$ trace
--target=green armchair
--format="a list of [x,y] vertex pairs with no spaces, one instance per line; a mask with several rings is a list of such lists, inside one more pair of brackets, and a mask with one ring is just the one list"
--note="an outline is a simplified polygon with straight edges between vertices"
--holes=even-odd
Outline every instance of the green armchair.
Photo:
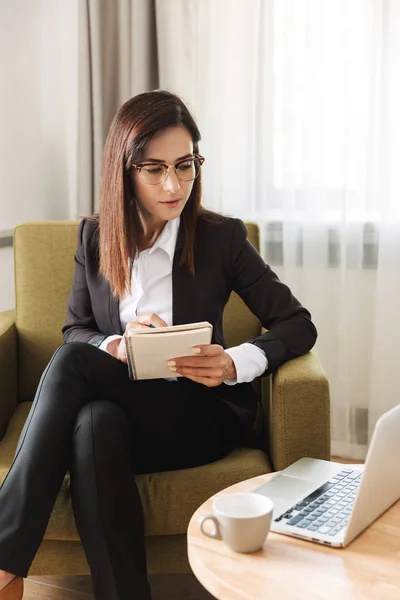
[[[190,573],[186,550],[186,529],[192,513],[205,499],[219,490],[241,480],[283,468],[304,455],[330,460],[329,390],[327,380],[315,352],[283,364],[275,375],[255,382],[262,399],[257,426],[264,437],[267,454],[256,448],[240,447],[221,460],[199,467],[162,473],[139,475],[137,479],[145,513],[148,566],[150,573]],[[77,237],[77,222],[24,223],[16,228],[14,240],[16,296],[16,310],[0,313],[0,478],[2,482],[11,465],[18,438],[30,408],[40,376],[55,349],[62,343],[61,328],[64,321],[73,271],[73,260]],[[90,572],[75,525],[69,494],[69,477],[67,473],[54,507],[44,539],[29,574],[82,574]],[[254,337],[260,332],[260,324],[236,294],[232,294],[224,314],[224,329],[228,345],[232,346]],[[249,238],[259,250],[259,233],[257,225],[248,223]]]

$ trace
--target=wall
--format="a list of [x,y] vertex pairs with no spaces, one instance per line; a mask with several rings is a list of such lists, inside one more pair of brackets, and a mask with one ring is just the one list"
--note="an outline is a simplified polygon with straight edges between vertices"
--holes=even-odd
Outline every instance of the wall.
[[[73,166],[77,148],[77,108],[78,7],[77,0],[34,0],[14,0],[0,3],[0,65],[1,83],[0,106],[0,236],[6,230],[11,230],[21,222],[35,220],[60,220],[74,217],[74,199],[76,195],[76,173]],[[12,248],[0,248],[0,310],[14,307],[13,260]]]
[[14,308],[14,283],[13,260],[13,251],[12,247],[7,247],[3,248],[0,248],[0,270],[1,276],[0,299],[0,311],[7,310]]

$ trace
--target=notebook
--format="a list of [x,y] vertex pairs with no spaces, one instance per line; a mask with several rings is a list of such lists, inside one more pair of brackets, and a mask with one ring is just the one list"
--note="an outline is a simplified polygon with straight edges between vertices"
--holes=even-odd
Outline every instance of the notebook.
[[125,335],[128,364],[129,376],[133,380],[180,377],[179,373],[173,374],[166,365],[167,360],[185,356],[195,356],[192,350],[195,345],[211,344],[213,326],[208,321],[194,323],[155,328],[137,329],[129,329]]

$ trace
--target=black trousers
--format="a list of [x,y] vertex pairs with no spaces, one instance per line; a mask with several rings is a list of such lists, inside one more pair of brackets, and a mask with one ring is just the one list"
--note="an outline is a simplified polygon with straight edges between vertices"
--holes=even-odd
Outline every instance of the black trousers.
[[91,570],[95,599],[100,600],[150,600],[150,590],[147,578],[142,505],[133,474],[187,468],[217,460],[241,443],[247,431],[234,411],[220,399],[214,390],[184,378],[174,382],[163,380],[132,381],[128,378],[126,365],[94,346],[82,343],[70,343],[60,347],[55,353],[41,378],[32,407],[21,434],[12,466],[0,490],[0,568],[20,576],[26,576],[44,535],[53,506],[67,470],[71,476],[71,499],[77,526]]

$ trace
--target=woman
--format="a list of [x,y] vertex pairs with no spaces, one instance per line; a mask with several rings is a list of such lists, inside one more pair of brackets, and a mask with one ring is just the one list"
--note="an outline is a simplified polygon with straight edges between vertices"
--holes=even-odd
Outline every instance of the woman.
[[[199,153],[199,131],[188,110],[179,98],[163,90],[138,95],[124,104],[112,122],[104,150],[100,216],[84,220],[80,223],[74,278],[63,332],[65,344],[55,352],[41,379],[30,414],[22,432],[14,461],[0,492],[0,598],[22,598],[22,584],[44,534],[51,511],[67,469],[71,475],[71,497],[77,525],[91,570],[96,600],[150,599],[146,570],[142,506],[133,474],[187,468],[217,460],[246,440],[256,417],[257,401],[250,382],[257,376],[269,373],[288,360],[307,352],[315,343],[316,331],[308,313],[269,269],[247,239],[243,222],[207,211],[201,205],[201,166],[204,160]],[[213,323],[213,344],[193,349],[193,357],[177,358],[170,363],[171,379],[131,381],[128,376],[124,334],[126,329],[205,321]],[[269,331],[242,345],[225,351],[221,316],[232,289],[236,291]]]

